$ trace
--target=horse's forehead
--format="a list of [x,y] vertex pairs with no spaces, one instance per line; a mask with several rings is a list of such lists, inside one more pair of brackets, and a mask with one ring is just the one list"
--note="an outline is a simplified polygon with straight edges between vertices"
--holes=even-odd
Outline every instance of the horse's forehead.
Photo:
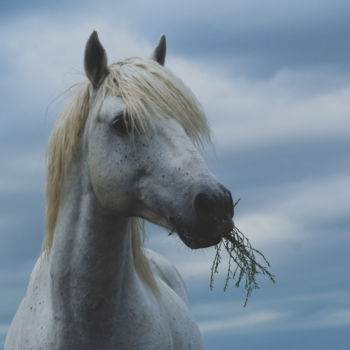
[[98,118],[102,120],[108,121],[107,122],[121,111],[125,109],[125,104],[123,100],[119,97],[118,97],[111,95],[107,95],[105,99],[102,102],[102,103]]

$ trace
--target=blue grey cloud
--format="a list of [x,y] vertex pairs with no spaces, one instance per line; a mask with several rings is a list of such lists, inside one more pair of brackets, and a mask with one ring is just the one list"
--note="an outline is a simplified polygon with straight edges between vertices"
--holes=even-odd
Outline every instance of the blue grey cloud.
[[217,62],[223,64],[235,74],[244,74],[254,78],[266,78],[272,76],[282,69],[299,69],[318,66],[330,68],[336,72],[349,71],[350,49],[348,42],[350,27],[347,14],[350,10],[350,5],[346,2],[334,2],[323,0],[318,2],[288,1],[280,2],[267,0],[262,7],[260,1],[245,2],[241,1],[233,2],[221,1],[214,4],[204,0],[199,7],[197,2],[178,1],[172,3],[156,1],[144,2],[140,1],[126,2],[101,1],[97,4],[79,1],[73,3],[69,2],[50,3],[39,1],[29,3],[23,2],[21,9],[10,3],[3,5],[3,17],[16,15],[18,10],[27,13],[38,11],[48,16],[61,13],[72,12],[67,17],[74,16],[77,12],[82,18],[93,11],[118,25],[126,26],[130,31],[141,33],[151,41],[155,41],[161,33],[167,33],[169,41],[169,52],[185,55],[209,62]]

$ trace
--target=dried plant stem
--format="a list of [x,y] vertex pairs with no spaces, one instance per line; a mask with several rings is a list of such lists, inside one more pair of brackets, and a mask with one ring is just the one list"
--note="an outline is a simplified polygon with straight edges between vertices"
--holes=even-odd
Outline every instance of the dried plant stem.
[[[234,281],[236,278],[235,286],[238,288],[244,279],[244,287],[246,291],[246,296],[244,304],[245,308],[249,297],[254,289],[260,288],[255,278],[257,275],[262,274],[266,276],[275,284],[275,276],[270,273],[268,269],[270,264],[266,257],[258,250],[252,247],[248,238],[234,225],[231,231],[223,235],[223,238],[217,246],[215,255],[211,269],[210,288],[213,289],[214,285],[214,275],[218,272],[218,268],[221,261],[221,257],[220,253],[222,246],[229,255],[229,260],[224,289],[226,292],[230,280]],[[258,262],[256,256],[259,256],[267,266],[265,266]],[[238,204],[237,200],[234,206]]]

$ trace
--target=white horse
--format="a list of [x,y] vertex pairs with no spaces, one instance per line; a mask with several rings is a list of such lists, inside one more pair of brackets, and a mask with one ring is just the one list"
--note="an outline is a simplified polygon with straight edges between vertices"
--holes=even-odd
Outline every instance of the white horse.
[[177,233],[183,242],[192,249],[216,245],[222,238],[222,227],[232,223],[233,207],[231,195],[208,170],[195,145],[209,138],[209,131],[205,117],[192,93],[164,67],[166,44],[163,36],[150,59],[132,58],[107,66],[106,53],[94,31],[85,46],[85,70],[89,81],[79,85],[76,95],[64,108],[55,126],[48,148],[46,231],[42,252],[31,275],[28,288],[9,329],[5,346],[5,350],[51,349],[99,349],[206,349],[201,334],[189,309],[184,283],[176,269],[162,257],[142,247],[142,222],[147,220]]

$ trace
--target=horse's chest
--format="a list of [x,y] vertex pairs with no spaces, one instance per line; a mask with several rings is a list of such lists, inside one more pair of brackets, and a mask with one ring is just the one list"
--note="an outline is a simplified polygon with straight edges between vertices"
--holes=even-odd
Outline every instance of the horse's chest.
[[118,312],[114,338],[117,345],[120,345],[116,348],[125,349],[170,349],[174,349],[171,330],[165,316],[160,307],[156,303],[152,305],[146,300],[138,304],[126,303]]
[[161,349],[178,350],[201,349],[205,348],[197,326],[193,319],[191,314],[187,307],[175,293],[169,291],[164,291],[160,299],[155,302],[151,302],[146,298],[136,305],[128,302],[120,311],[122,311],[118,320],[116,330],[116,340],[120,346],[117,348],[124,349]]

